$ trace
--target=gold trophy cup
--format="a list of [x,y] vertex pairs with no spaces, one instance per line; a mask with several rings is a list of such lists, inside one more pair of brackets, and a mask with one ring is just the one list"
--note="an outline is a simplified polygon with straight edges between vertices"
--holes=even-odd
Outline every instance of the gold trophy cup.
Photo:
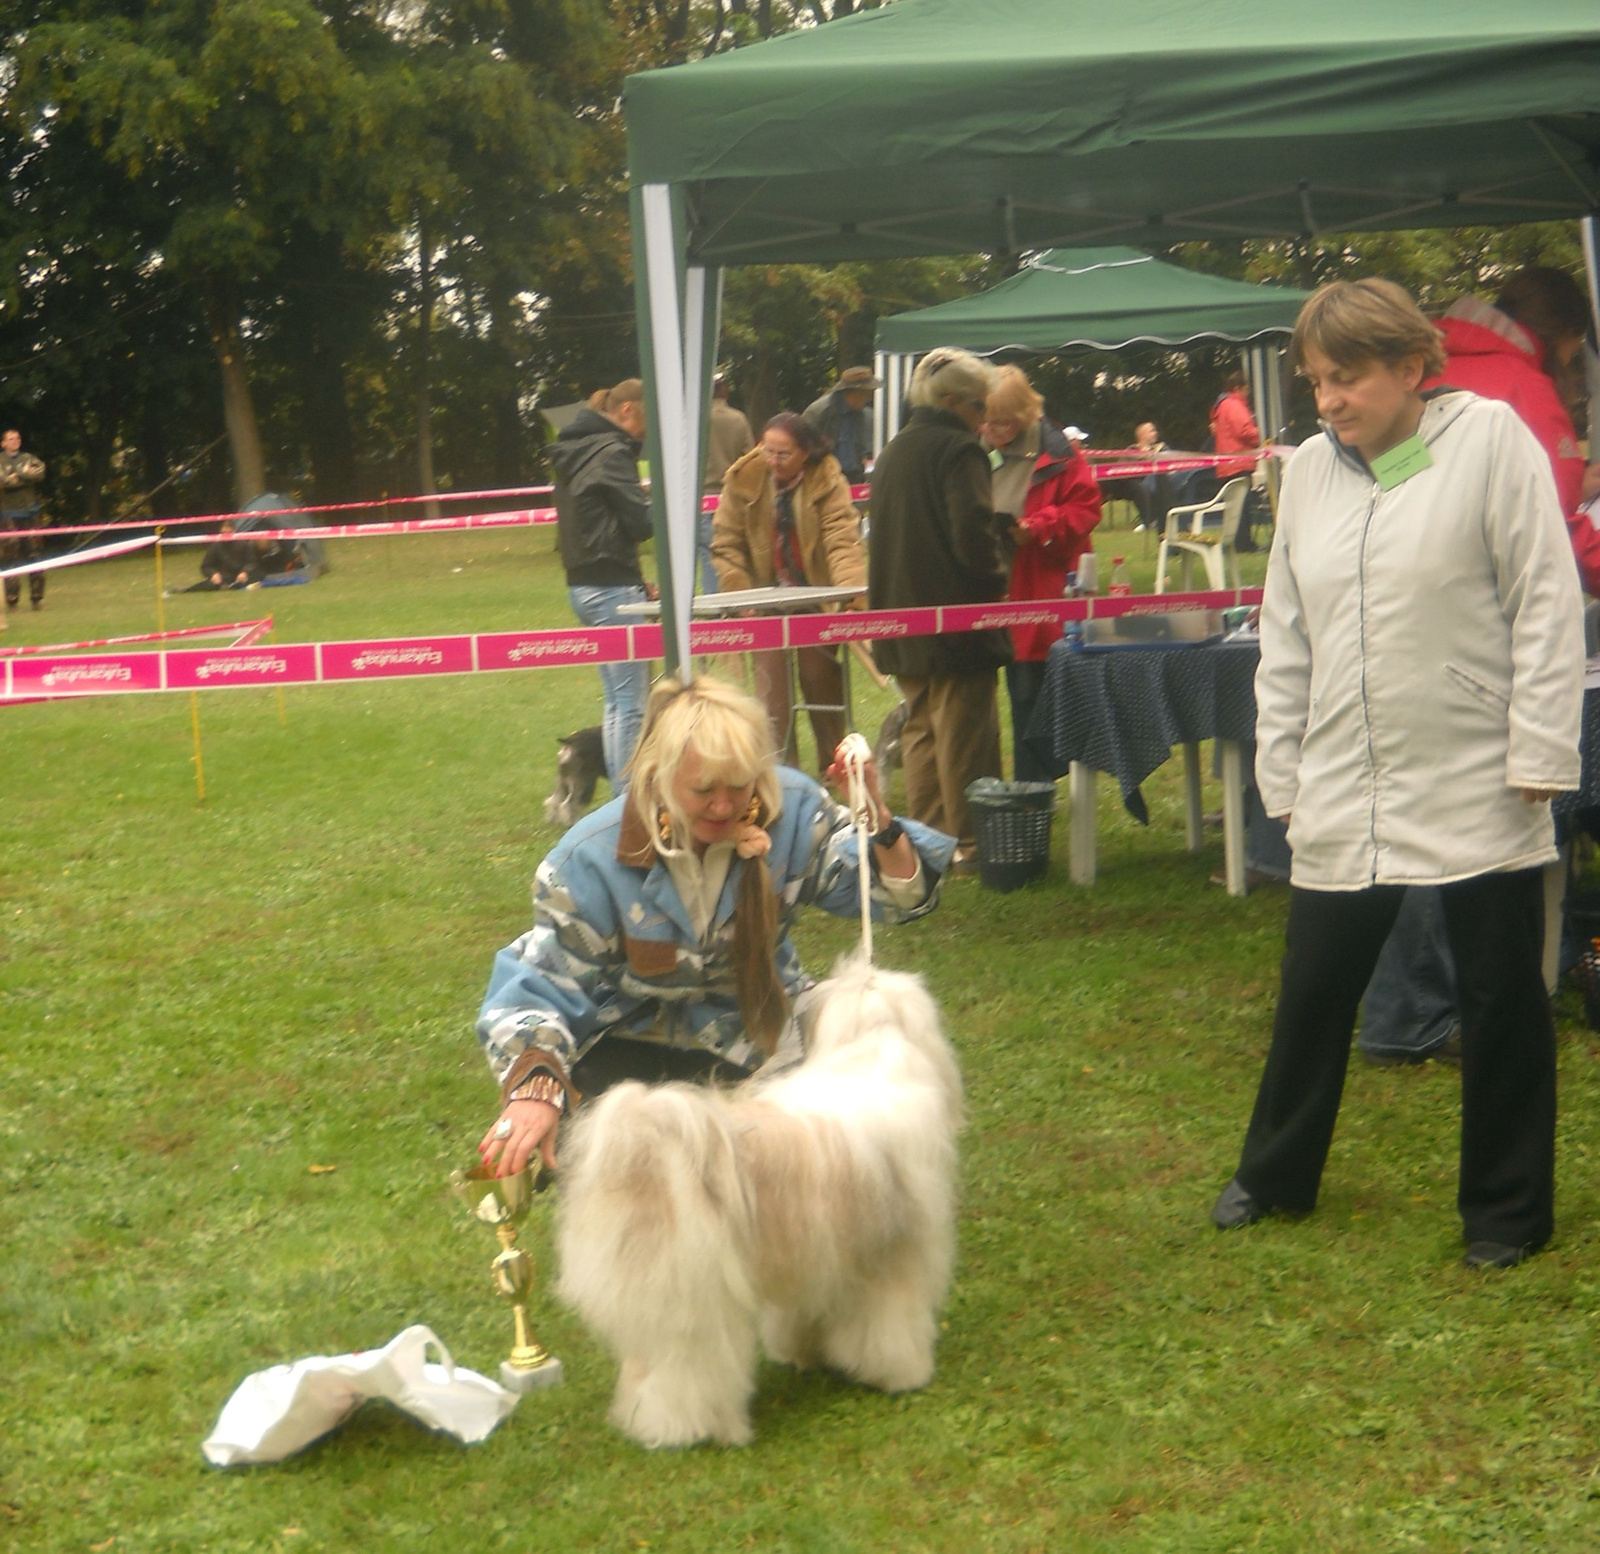
[[498,1292],[512,1303],[516,1339],[509,1358],[500,1365],[500,1381],[507,1389],[521,1393],[548,1388],[562,1381],[562,1361],[549,1355],[531,1335],[525,1304],[536,1274],[532,1259],[518,1244],[518,1226],[530,1210],[534,1196],[534,1174],[529,1168],[509,1177],[494,1176],[492,1166],[479,1165],[467,1170],[453,1171],[450,1186],[476,1219],[493,1226],[501,1248],[491,1265],[491,1277]]

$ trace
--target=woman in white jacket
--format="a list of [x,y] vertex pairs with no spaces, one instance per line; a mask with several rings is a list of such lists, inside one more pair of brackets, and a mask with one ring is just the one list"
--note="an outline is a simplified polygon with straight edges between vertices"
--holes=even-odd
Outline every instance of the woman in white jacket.
[[1298,450],[1287,470],[1265,591],[1258,692],[1257,780],[1267,813],[1288,818],[1293,861],[1286,949],[1273,1040],[1237,1172],[1211,1212],[1222,1230],[1313,1208],[1337,1115],[1357,1007],[1407,884],[1441,885],[1450,942],[1462,974],[1463,1095],[1459,1195],[1469,1266],[1511,1266],[1548,1241],[1553,1225],[1555,1039],[1542,972],[1542,865],[1556,857],[1548,799],[1578,785],[1584,649],[1579,584],[1546,456],[1510,407],[1456,390],[1418,390],[1443,365],[1438,333],[1398,285],[1372,280],[1334,283],[1314,294],[1297,321],[1292,354],[1313,387],[1326,432]]

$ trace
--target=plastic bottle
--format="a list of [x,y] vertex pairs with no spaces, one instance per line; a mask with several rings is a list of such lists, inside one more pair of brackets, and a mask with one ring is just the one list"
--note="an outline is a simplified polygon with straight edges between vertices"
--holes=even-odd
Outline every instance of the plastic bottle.
[[1123,557],[1113,557],[1108,593],[1112,597],[1132,595],[1132,586],[1128,577]]

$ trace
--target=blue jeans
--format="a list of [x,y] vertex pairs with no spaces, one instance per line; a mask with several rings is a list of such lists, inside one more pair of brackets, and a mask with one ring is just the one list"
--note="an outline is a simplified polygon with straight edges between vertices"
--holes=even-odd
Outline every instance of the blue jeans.
[[[601,728],[607,773],[614,795],[627,791],[625,771],[638,738],[650,685],[650,667],[647,661],[626,661],[598,665],[604,691],[604,710]],[[580,623],[592,627],[637,623],[637,617],[618,615],[620,605],[645,602],[646,593],[639,585],[602,586],[569,586],[569,600]]]
[[1359,1045],[1361,1052],[1378,1057],[1421,1059],[1443,1044],[1460,1022],[1456,970],[1447,932],[1442,898],[1438,887],[1407,887],[1400,910],[1381,952],[1363,1000]]
[[699,578],[699,592],[703,595],[716,594],[719,590],[718,580],[711,558],[711,542],[713,537],[715,513],[701,512],[697,527],[697,555]]

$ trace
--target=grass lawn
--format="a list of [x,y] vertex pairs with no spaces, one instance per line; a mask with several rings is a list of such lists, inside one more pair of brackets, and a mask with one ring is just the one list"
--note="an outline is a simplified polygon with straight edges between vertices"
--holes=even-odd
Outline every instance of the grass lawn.
[[[959,1261],[935,1382],[922,1394],[888,1399],[822,1375],[763,1368],[751,1448],[645,1455],[604,1424],[612,1368],[568,1312],[540,1298],[534,1327],[568,1368],[563,1389],[529,1398],[486,1444],[465,1449],[376,1404],[296,1460],[219,1473],[198,1447],[243,1374],[294,1357],[377,1345],[416,1320],[431,1324],[463,1363],[492,1374],[510,1342],[509,1316],[487,1287],[492,1240],[446,1193],[449,1169],[469,1162],[496,1098],[470,1030],[494,950],[525,928],[558,735],[597,716],[598,676],[566,669],[286,692],[228,691],[200,698],[208,801],[194,797],[187,697],[152,696],[6,708],[0,960],[0,1546],[29,1551],[764,1550],[1592,1550],[1600,1540],[1600,1385],[1594,1366],[1600,1169],[1592,1141],[1600,1062],[1569,994],[1561,1005],[1560,1229],[1548,1253],[1504,1276],[1463,1271],[1453,1202],[1458,1077],[1446,1070],[1353,1070],[1320,1210],[1313,1218],[1217,1236],[1205,1212],[1232,1167],[1265,1050],[1285,901],[1279,890],[1236,901],[1207,883],[1222,847],[1185,855],[1177,763],[1149,784],[1152,826],[1138,828],[1100,785],[1101,883],[1087,892],[1066,882],[1064,822],[1046,882],[1004,897],[958,879],[928,921],[879,935],[880,960],[925,973],[942,1003],[970,1085]],[[548,531],[349,542],[313,588],[168,600],[169,626],[275,612],[281,641],[551,625],[570,621]],[[58,641],[153,629],[153,566],[140,558],[53,578],[45,611],[15,613],[9,640]],[[812,917],[800,947],[818,973],[856,939],[853,924]],[[1139,587],[1151,576],[1142,536],[1108,533],[1099,551],[1129,555]],[[861,721],[870,731],[890,701],[869,687]],[[537,1214],[524,1241],[543,1257],[550,1228]]]

